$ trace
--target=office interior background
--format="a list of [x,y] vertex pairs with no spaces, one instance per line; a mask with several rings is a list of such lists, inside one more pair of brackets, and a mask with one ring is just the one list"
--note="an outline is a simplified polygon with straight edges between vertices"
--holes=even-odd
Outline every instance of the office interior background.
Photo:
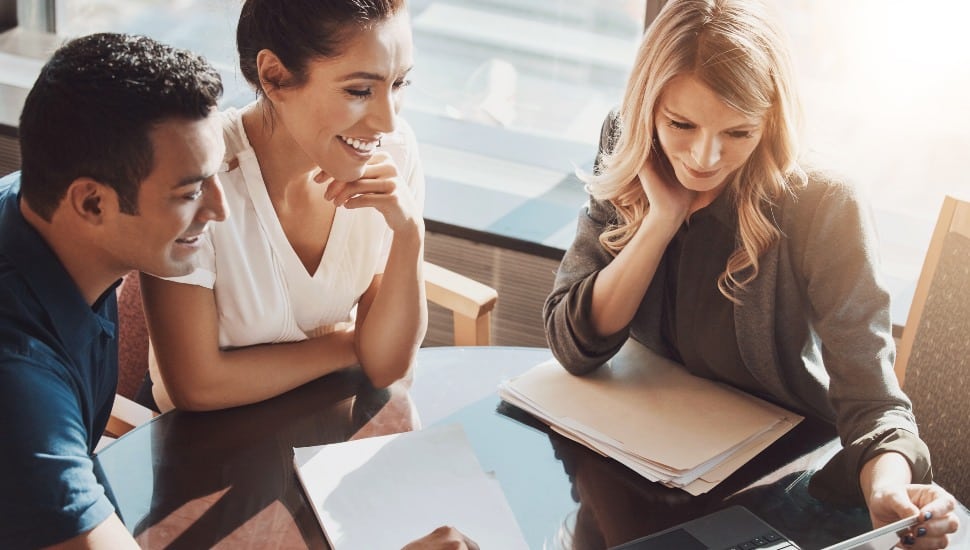
[[[561,255],[570,242],[585,193],[574,171],[590,170],[603,117],[619,100],[643,25],[659,8],[663,0],[410,0],[417,61],[402,111],[418,135],[427,179],[428,259],[497,288],[500,297],[493,319],[493,344],[545,346],[539,312]],[[904,324],[918,274],[944,194],[970,199],[970,105],[963,99],[970,91],[970,39],[963,26],[970,17],[970,4],[957,0],[778,0],[774,4],[789,33],[804,109],[806,154],[812,163],[844,173],[868,195],[879,235],[882,271],[893,295],[893,323]],[[17,169],[16,121],[21,103],[46,56],[65,38],[100,31],[135,32],[202,53],[222,72],[226,86],[223,107],[246,105],[255,96],[235,69],[234,27],[242,0],[0,0],[0,29],[16,18],[19,25],[0,32],[0,175]],[[429,345],[451,342],[449,319],[444,311],[433,311]]]

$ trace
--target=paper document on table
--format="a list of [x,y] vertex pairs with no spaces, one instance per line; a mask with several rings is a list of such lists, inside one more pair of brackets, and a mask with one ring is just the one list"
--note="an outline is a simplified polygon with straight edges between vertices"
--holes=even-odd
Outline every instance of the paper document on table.
[[589,375],[573,377],[553,359],[538,365],[524,374],[501,385],[499,393],[504,400],[525,410],[547,423],[556,431],[604,455],[612,457],[650,480],[681,488],[695,495],[706,492],[795,426],[803,417],[731,387],[691,375],[681,366],[657,355],[631,339],[613,359]]
[[527,545],[497,480],[484,473],[460,425],[449,425],[416,431],[312,447],[294,448],[294,460],[298,477],[333,550],[368,548],[399,548],[443,525],[453,526],[484,548],[528,549]]

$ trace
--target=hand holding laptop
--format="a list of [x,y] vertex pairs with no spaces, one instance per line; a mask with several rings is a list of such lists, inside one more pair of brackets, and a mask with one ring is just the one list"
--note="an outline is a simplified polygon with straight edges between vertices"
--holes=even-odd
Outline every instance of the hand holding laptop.
[[959,522],[955,513],[956,499],[937,485],[914,484],[910,483],[912,476],[909,463],[902,455],[894,452],[886,452],[867,461],[860,472],[860,482],[873,525],[879,527],[905,517],[920,515],[920,522],[912,528],[901,538],[906,547],[921,550],[933,550],[947,547],[947,535],[956,532]]
[[918,514],[919,521],[900,536],[904,547],[920,550],[936,549],[948,547],[948,534],[955,533],[959,525],[955,509],[955,500],[948,492],[936,485],[927,485],[912,484],[905,486],[905,491],[889,491],[880,493],[870,500],[869,507],[874,526],[878,527],[892,522],[899,518]]
[[[615,547],[611,550],[749,550],[803,550],[799,545],[743,506],[732,506],[702,517],[682,523],[666,530]],[[908,527],[921,524],[922,518],[918,516],[912,516],[835,543],[821,550],[886,550],[901,540]],[[916,547],[907,544],[904,548]]]

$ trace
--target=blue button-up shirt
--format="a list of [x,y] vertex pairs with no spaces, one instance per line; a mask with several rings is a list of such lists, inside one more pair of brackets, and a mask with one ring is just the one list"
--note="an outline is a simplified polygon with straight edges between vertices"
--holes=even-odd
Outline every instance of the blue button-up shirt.
[[19,172],[0,179],[0,443],[0,548],[38,547],[60,542],[94,528],[115,510],[95,475],[91,455],[108,421],[117,382],[117,303],[113,287],[89,307],[70,275],[38,232],[24,220],[19,208]]

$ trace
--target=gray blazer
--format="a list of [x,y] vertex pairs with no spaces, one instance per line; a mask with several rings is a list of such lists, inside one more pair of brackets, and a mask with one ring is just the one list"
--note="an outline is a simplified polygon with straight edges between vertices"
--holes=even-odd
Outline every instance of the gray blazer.
[[[928,451],[919,439],[910,401],[901,390],[893,372],[895,352],[889,313],[889,295],[878,276],[873,225],[852,187],[821,173],[811,173],[807,185],[782,199],[770,212],[783,235],[780,241],[760,257],[759,275],[738,296],[744,304],[733,308],[737,341],[744,366],[780,403],[796,411],[832,422],[845,447],[857,447],[843,474],[857,476],[861,464],[856,463],[883,434],[899,429],[910,442],[897,449],[910,459],[916,481],[930,480]],[[671,356],[661,337],[662,281],[655,277],[628,328],[605,338],[597,336],[589,320],[593,284],[598,273],[613,257],[598,241],[598,236],[618,219],[611,203],[591,199],[579,216],[576,238],[564,257],[543,312],[548,343],[558,361],[573,374],[589,373],[614,355],[629,336],[664,356]],[[600,149],[613,146],[609,120],[605,125]]]

